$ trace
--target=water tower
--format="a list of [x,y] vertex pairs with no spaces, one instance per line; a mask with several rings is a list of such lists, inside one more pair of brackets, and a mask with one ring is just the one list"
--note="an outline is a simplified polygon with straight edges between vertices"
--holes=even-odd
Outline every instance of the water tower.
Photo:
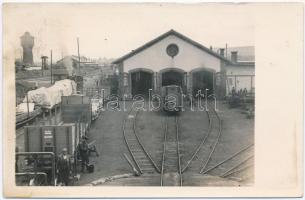
[[33,64],[33,55],[32,51],[34,44],[34,37],[30,35],[30,33],[29,32],[25,32],[21,37],[21,45],[23,49],[23,63],[26,64]]

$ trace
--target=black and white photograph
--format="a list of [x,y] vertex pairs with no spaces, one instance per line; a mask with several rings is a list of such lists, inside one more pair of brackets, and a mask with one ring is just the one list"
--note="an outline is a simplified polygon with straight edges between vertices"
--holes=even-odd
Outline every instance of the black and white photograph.
[[18,3],[4,5],[3,23],[5,36],[3,39],[5,59],[10,59],[9,65],[3,66],[13,72],[10,79],[11,104],[15,104],[11,111],[11,120],[16,119],[12,132],[14,157],[10,157],[14,165],[14,183],[16,187],[53,186],[61,189],[80,186],[97,187],[152,186],[156,187],[247,188],[255,186],[257,149],[255,124],[256,118],[256,66],[256,17],[249,8],[242,5],[201,4],[196,6],[192,5],[152,3],[106,4],[50,4],[46,3],[34,4],[25,4]]

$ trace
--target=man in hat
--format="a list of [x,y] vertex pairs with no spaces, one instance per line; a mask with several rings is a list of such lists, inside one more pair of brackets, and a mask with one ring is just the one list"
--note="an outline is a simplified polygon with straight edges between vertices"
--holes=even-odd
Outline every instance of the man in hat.
[[82,139],[79,145],[79,151],[81,159],[81,172],[84,172],[84,168],[86,165],[86,169],[89,163],[89,146],[87,142],[88,138],[89,137],[83,136],[82,135]]
[[59,156],[57,162],[57,166],[58,182],[63,183],[67,186],[69,185],[69,177],[71,168],[71,164],[70,157],[67,153],[67,148],[63,148],[62,151],[62,152]]

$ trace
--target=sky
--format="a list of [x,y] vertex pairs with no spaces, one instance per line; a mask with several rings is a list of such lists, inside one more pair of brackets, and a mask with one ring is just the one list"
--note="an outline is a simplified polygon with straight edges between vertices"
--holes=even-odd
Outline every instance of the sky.
[[3,40],[5,53],[13,54],[16,58],[20,57],[22,53],[22,49],[20,45],[20,36],[27,31],[35,38],[35,43],[33,51],[35,62],[39,62],[42,55],[50,55],[50,50],[52,49],[54,61],[64,56],[73,54],[77,56],[77,37],[79,37],[80,45],[80,55],[87,56],[93,58],[105,57],[108,58],[118,58],[128,53],[132,50],[155,38],[171,29],[175,30],[207,47],[224,47],[226,43],[230,46],[250,46],[254,45],[254,27],[253,18],[250,7],[244,4],[209,4],[204,4],[8,4],[4,5],[3,24],[3,32],[4,36]]

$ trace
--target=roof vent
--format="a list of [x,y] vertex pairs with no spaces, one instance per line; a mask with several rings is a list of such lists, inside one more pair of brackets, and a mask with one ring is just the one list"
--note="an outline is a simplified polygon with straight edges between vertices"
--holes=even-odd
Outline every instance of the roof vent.
[[238,53],[237,51],[231,51],[231,61],[235,63],[237,63]]
[[224,53],[225,49],[224,48],[220,48],[220,56],[224,57]]

